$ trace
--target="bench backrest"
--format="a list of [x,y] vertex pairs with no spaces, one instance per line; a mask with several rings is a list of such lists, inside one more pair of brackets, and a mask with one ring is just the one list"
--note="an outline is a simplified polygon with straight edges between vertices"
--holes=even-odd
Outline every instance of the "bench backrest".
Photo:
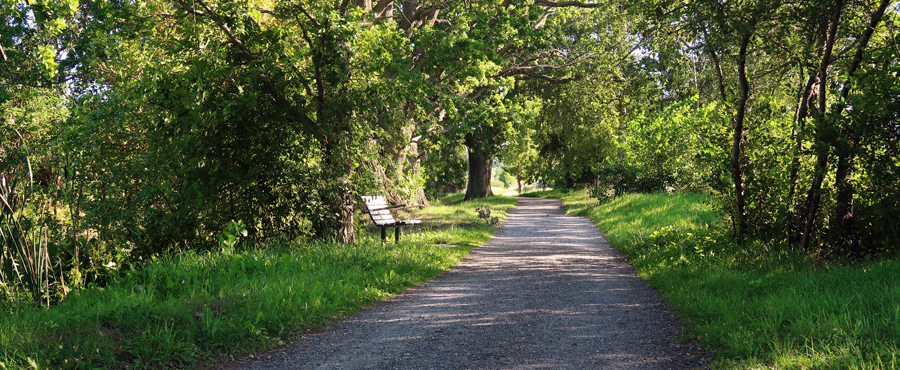
[[367,210],[373,221],[376,225],[382,226],[396,224],[395,220],[390,212],[386,199],[382,196],[362,196],[362,198],[366,204]]

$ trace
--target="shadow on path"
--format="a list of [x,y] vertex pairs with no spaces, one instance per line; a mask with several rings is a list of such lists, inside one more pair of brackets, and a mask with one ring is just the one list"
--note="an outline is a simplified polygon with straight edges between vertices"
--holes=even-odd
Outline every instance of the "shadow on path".
[[473,251],[469,258],[451,271],[386,303],[361,312],[318,333],[298,340],[263,360],[247,363],[245,369],[684,369],[703,367],[695,346],[675,342],[673,338],[679,334],[679,324],[653,290],[640,280],[621,255],[611,247],[588,219],[563,215],[559,200],[519,198],[519,204],[502,223],[493,239]]

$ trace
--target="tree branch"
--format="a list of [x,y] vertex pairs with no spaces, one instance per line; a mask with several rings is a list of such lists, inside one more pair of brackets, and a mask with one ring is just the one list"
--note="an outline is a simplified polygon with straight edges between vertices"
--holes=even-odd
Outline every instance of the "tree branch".
[[[556,70],[569,67],[579,63],[592,56],[594,53],[590,53],[562,65],[541,64],[526,66],[520,65],[532,61],[551,57],[551,55],[545,52],[538,55],[527,59],[518,65],[507,67],[491,77],[495,78],[513,75],[531,75],[531,72],[535,70],[543,70],[547,69],[552,70]],[[539,78],[545,79],[543,76]]]
[[202,6],[206,13],[200,12],[195,9],[184,1],[180,0],[178,2],[184,9],[190,13],[207,16],[212,19],[217,26],[224,32],[231,42],[233,44],[250,59],[254,59],[253,55],[250,51],[234,34],[221,18],[211,10],[203,0],[194,0]]
[[253,7],[262,13],[268,14],[274,16],[276,15],[274,11],[270,9],[260,7],[256,6],[257,7]]
[[582,80],[584,76],[578,75],[571,77],[555,77],[541,74],[527,73],[522,73],[517,76],[515,80],[522,81],[532,79],[539,79],[547,81],[552,83],[559,84],[564,84],[569,82]]
[[593,3],[589,3],[578,1],[564,1],[560,2],[547,0],[535,0],[535,4],[541,5],[549,7],[569,7],[592,8],[596,8],[602,6],[609,5],[607,4]]
[[302,5],[298,3],[296,6],[316,27],[320,27],[320,23],[317,21],[315,19]]
[[393,4],[395,0],[380,0],[373,8],[374,13],[377,15],[383,14],[384,10],[389,6]]
[[549,7],[538,21],[533,27],[533,29],[537,29],[543,26],[546,21],[549,17],[551,15],[555,13],[556,9],[553,7]]
[[429,7],[421,9],[416,13],[410,21],[410,24],[420,21],[424,17],[431,17],[431,13],[439,11],[439,10],[449,8],[451,3],[450,1],[446,1],[448,2],[443,2],[435,4]]

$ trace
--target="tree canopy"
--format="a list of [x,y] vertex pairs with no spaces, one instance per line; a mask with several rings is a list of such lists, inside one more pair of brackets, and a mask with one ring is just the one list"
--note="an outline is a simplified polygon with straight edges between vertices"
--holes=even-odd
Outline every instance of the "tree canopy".
[[[92,0],[4,0],[0,9],[0,173],[5,217],[37,217],[2,236],[15,241],[36,233],[35,225],[52,225],[60,272],[85,280],[79,269],[92,258],[131,264],[184,249],[212,249],[224,228],[244,224],[251,239],[318,238],[354,244],[360,194],[382,193],[392,202],[425,204],[436,191],[465,189],[467,200],[491,195],[491,164],[499,158],[519,183],[531,180],[559,187],[590,186],[601,199],[631,191],[702,191],[716,195],[738,238],[769,238],[805,250],[859,257],[900,247],[900,154],[897,147],[900,85],[897,5],[887,0],[632,2],[553,1],[197,0],[96,1]],[[5,254],[0,260],[12,272],[17,257]],[[11,201],[32,194],[14,207]]]

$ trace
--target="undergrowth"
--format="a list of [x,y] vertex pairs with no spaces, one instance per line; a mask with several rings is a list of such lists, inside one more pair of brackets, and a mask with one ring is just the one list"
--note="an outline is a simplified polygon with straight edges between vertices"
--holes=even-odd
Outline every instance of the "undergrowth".
[[7,306],[0,314],[0,368],[174,368],[195,367],[277,346],[346,316],[371,303],[399,293],[447,270],[467,255],[473,248],[489,239],[495,228],[478,219],[476,207],[489,208],[501,219],[515,204],[515,199],[499,197],[457,204],[459,196],[447,198],[450,205],[441,205],[407,214],[425,221],[422,225],[405,228],[400,244],[382,243],[377,229],[371,228],[361,233],[359,245],[351,246],[326,243],[277,243],[259,246],[245,245],[215,253],[185,253],[160,259],[132,272],[118,276],[106,287],[71,292],[65,300],[49,309],[26,306]]
[[685,339],[695,339],[714,350],[718,358],[712,367],[719,369],[900,369],[900,283],[900,262],[893,260],[873,260],[852,264],[818,259],[813,255],[758,241],[737,245],[731,240],[729,225],[722,224],[712,210],[709,197],[691,194],[628,194],[602,204],[588,196],[586,191],[553,191],[530,194],[563,199],[567,213],[589,217],[596,222],[610,242],[625,254],[641,276],[662,293],[668,302],[678,309],[688,328]]

